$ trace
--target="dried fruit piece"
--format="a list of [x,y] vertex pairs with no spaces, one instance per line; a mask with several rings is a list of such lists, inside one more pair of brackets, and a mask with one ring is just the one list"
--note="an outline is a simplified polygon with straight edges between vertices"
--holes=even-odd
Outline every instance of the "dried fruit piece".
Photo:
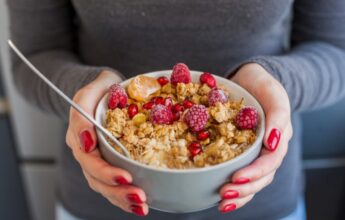
[[174,105],[172,109],[174,112],[180,112],[184,111],[184,106],[178,103]]
[[182,103],[184,107],[184,108],[189,109],[190,108],[195,104],[193,102],[187,99],[185,99]]
[[141,113],[139,113],[135,115],[132,120],[133,120],[134,124],[138,126],[143,123],[146,122],[147,118],[145,114]]
[[207,131],[201,131],[197,133],[197,136],[198,140],[202,140],[200,141],[205,140],[210,136],[210,133]]
[[174,121],[178,121],[180,118],[180,112],[174,112],[172,113],[173,115],[173,119]]
[[240,129],[255,129],[257,125],[258,121],[258,115],[257,110],[253,107],[243,107],[236,116],[235,119],[236,126]]
[[188,151],[189,150],[192,157],[193,157],[201,153],[202,151],[202,147],[200,143],[196,141],[194,141],[190,143],[188,147]]
[[150,115],[150,119],[152,123],[157,124],[171,124],[173,121],[173,116],[172,111],[167,108],[166,106],[159,104],[158,105],[154,105],[151,111]]
[[169,79],[167,77],[163,76],[161,78],[160,76],[157,80],[158,82],[162,87],[168,83],[169,83]]
[[176,86],[178,82],[179,83],[184,83],[186,84],[191,82],[191,78],[190,71],[187,65],[186,65],[182,63],[178,63],[173,67],[173,71],[171,75],[171,79],[170,80],[172,84]]
[[138,106],[135,104],[130,104],[127,111],[128,111],[128,114],[130,118],[133,118],[138,112]]
[[173,102],[171,97],[166,97],[164,101],[164,105],[170,110],[171,110],[173,106]]
[[157,96],[156,96],[152,98],[151,101],[152,102],[155,104],[159,104],[164,105],[165,101],[163,97]]
[[200,79],[200,83],[202,84],[206,84],[211,88],[215,87],[216,85],[216,81],[214,77],[213,78],[212,74],[205,72],[202,75],[201,73]]
[[197,132],[202,130],[205,128],[208,118],[208,114],[207,109],[205,106],[201,105],[193,105],[188,111],[185,116],[184,119],[188,126],[193,132]]
[[114,109],[118,107],[120,108],[124,108],[126,106],[128,99],[128,97],[126,93],[124,88],[123,88],[118,84],[114,84],[109,88],[108,95],[108,108],[110,109]]
[[132,79],[127,88],[129,96],[133,99],[134,99],[138,101],[144,101],[151,95],[158,91],[161,87],[160,85],[155,78],[150,77],[142,75],[140,75]]
[[219,102],[224,103],[228,101],[228,97],[227,96],[223,90],[216,88],[214,88],[209,92],[208,97],[208,104],[211,106],[215,106],[217,102]]

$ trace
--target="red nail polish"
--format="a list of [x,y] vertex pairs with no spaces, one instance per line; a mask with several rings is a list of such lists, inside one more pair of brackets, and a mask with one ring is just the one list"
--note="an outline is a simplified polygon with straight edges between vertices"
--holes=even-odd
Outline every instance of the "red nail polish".
[[128,193],[127,198],[130,202],[136,203],[140,203],[138,204],[142,203],[143,203],[143,202],[139,196],[140,195],[134,194],[129,194]]
[[237,179],[232,183],[239,184],[244,184],[250,182],[250,180],[251,179],[242,177]]
[[141,206],[133,205],[131,207],[132,212],[139,216],[145,216],[145,214],[143,208]]
[[236,208],[236,204],[232,203],[231,204],[225,205],[221,211],[223,213],[229,212],[235,210]]
[[89,131],[85,130],[86,131],[81,132],[80,136],[80,140],[83,150],[87,153],[91,151],[91,147],[93,146],[94,142],[92,138],[91,133]]
[[222,199],[233,199],[238,197],[239,195],[238,191],[234,190],[228,190],[223,194]]
[[118,177],[114,178],[114,182],[120,185],[128,185],[129,183],[126,178],[119,176],[121,177]]
[[268,138],[267,142],[268,146],[268,150],[273,151],[275,151],[279,143],[281,135],[281,133],[278,129],[274,128],[271,132]]

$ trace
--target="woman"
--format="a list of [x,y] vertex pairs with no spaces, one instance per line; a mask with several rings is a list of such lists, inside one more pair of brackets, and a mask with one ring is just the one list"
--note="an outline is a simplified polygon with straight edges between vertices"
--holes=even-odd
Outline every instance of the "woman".
[[[69,123],[66,137],[67,147],[62,148],[62,158],[58,181],[59,198],[62,205],[58,209],[58,219],[138,219],[145,214],[147,219],[305,219],[303,204],[303,177],[300,158],[301,136],[298,112],[322,107],[333,103],[344,96],[345,68],[345,13],[345,2],[341,0],[279,0],[252,0],[248,1],[232,0],[199,1],[119,0],[115,1],[99,0],[9,0],[12,38],[38,68],[88,112],[93,114],[98,101],[111,84],[144,72],[170,68],[173,64],[183,61],[192,69],[203,70],[228,77],[245,88],[255,96],[263,106],[266,116],[264,144],[260,157],[250,165],[236,172],[219,192],[221,199],[219,206],[198,212],[185,214],[171,214],[148,209],[145,192],[138,186],[130,185],[134,177],[125,170],[111,166],[101,159],[97,146],[97,140],[93,126],[81,116],[71,109],[53,92],[29,71],[23,63],[14,60],[15,81],[19,89],[29,101],[46,110],[56,114]],[[294,124],[294,135],[292,139],[292,128]],[[293,113],[290,118],[290,106]]]

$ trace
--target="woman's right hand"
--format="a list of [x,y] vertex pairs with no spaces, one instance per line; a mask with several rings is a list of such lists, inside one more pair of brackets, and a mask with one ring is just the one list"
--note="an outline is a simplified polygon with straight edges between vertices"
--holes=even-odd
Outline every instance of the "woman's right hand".
[[[99,193],[116,206],[127,212],[133,213],[142,216],[147,215],[148,211],[148,206],[146,203],[146,196],[143,190],[130,184],[133,179],[130,173],[123,169],[112,166],[103,160],[97,147],[97,138],[94,126],[86,119],[71,107],[70,113],[69,124],[66,136],[66,143],[71,149],[75,158],[79,163],[90,188]],[[99,101],[111,85],[121,80],[117,75],[109,71],[102,71],[95,80],[78,91],[72,99],[83,108],[88,113],[93,116],[97,105]]]

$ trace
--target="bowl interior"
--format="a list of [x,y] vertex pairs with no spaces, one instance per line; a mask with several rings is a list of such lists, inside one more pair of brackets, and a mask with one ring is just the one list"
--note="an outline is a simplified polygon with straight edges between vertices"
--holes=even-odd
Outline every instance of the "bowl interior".
[[[246,156],[252,150],[256,147],[260,147],[264,134],[265,122],[265,117],[264,112],[261,106],[257,100],[248,92],[244,89],[238,85],[227,79],[217,76],[215,76],[218,85],[222,84],[227,87],[230,91],[230,99],[235,100],[239,100],[244,97],[246,107],[247,106],[252,106],[256,108],[258,112],[259,116],[259,122],[258,127],[256,131],[257,138],[255,142],[244,152],[240,155],[228,161],[212,166],[202,168],[184,169],[181,170],[177,169],[172,169],[156,167],[150,166],[131,159],[126,157],[120,153],[115,150],[106,140],[104,136],[101,132],[97,130],[97,134],[100,142],[104,143],[105,147],[109,149],[114,155],[114,157],[120,157],[128,162],[147,169],[155,170],[159,172],[178,172],[182,173],[195,172],[202,172],[208,170],[216,169],[220,167],[227,166],[237,161]],[[96,121],[105,127],[105,121],[106,117],[105,113],[108,109],[107,104],[107,99],[108,95],[106,93],[98,104],[96,111],[95,117]],[[156,78],[162,76],[166,76],[170,79],[171,70],[166,70],[144,74]],[[199,82],[199,77],[203,72],[191,71],[192,82]],[[127,79],[120,84],[125,88],[129,83],[131,79]]]

